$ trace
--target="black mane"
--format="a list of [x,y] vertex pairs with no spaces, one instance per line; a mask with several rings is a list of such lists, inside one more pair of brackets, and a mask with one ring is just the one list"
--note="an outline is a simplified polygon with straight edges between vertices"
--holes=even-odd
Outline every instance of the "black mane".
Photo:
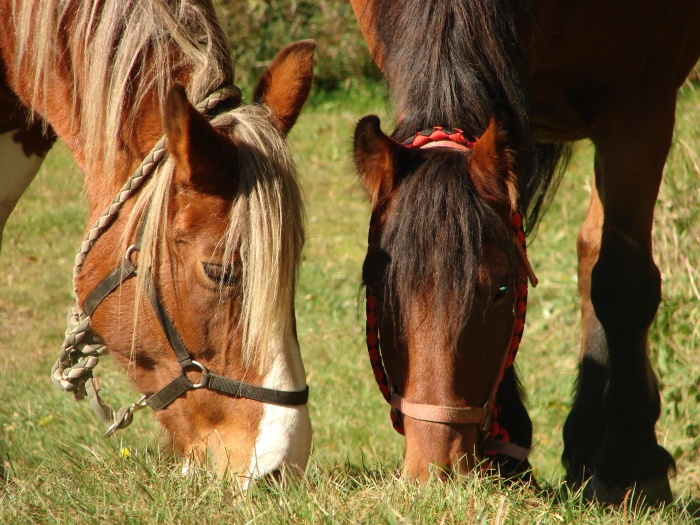
[[[519,164],[528,167],[519,179],[520,209],[527,217],[527,232],[533,231],[555,188],[560,160],[568,150],[566,146],[555,144],[535,144],[530,141],[529,122],[531,96],[526,57],[516,29],[515,16],[510,2],[503,0],[442,0],[438,2],[427,2],[423,0],[379,1],[375,15],[382,63],[390,92],[394,98],[399,124],[392,136],[402,141],[418,131],[438,125],[460,128],[469,134],[478,137],[485,131],[497,105],[513,116],[524,147],[519,148]],[[529,16],[529,1],[521,9],[524,16]]]
[[[385,299],[391,301],[401,300],[408,304],[430,301],[437,326],[449,337],[458,334],[471,309],[472,290],[475,284],[481,259],[481,249],[484,242],[495,245],[507,256],[512,256],[511,267],[516,268],[515,254],[512,249],[512,233],[499,215],[480,198],[466,173],[467,161],[464,154],[435,149],[414,171],[403,178],[396,196],[395,210],[388,219],[382,230],[382,247],[388,257]],[[429,289],[433,295],[429,298],[421,296]]]

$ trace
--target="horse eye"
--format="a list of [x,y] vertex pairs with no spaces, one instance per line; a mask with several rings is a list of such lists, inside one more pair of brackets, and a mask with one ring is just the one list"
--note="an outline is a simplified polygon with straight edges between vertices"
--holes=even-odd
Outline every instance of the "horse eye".
[[492,299],[492,303],[496,303],[502,300],[506,295],[508,290],[508,286],[503,286],[498,289],[498,290]]
[[229,265],[227,266],[211,263],[203,263],[203,268],[206,276],[213,282],[217,284],[222,284],[225,286],[231,286],[235,283],[233,266]]

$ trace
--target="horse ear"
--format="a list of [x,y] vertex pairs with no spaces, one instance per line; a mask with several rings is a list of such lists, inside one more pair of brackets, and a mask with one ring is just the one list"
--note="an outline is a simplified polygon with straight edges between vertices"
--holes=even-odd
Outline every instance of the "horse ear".
[[313,83],[313,57],[316,43],[312,40],[303,40],[287,46],[275,57],[258,82],[254,90],[253,101],[257,103],[267,105],[275,114],[277,127],[285,134],[290,131],[297,119],[304,103],[307,99]]
[[517,178],[517,150],[519,146],[515,141],[513,134],[508,128],[509,119],[501,112],[497,112],[492,117],[488,127],[474,145],[469,162],[469,170],[472,181],[477,191],[485,200],[493,205],[506,205],[512,210],[516,210],[518,201]]
[[354,137],[354,160],[362,182],[371,200],[373,208],[390,194],[396,186],[399,174],[403,172],[402,166],[412,159],[415,155],[401,144],[387,136],[381,131],[379,118],[373,115],[362,118],[357,124]]
[[201,191],[212,193],[221,193],[226,190],[233,191],[237,183],[236,177],[232,175],[232,167],[237,166],[237,150],[235,144],[212,126],[207,119],[188,102],[184,86],[176,82],[167,95],[164,117],[164,127],[168,140],[168,151],[177,164],[176,179],[179,184],[196,188]]

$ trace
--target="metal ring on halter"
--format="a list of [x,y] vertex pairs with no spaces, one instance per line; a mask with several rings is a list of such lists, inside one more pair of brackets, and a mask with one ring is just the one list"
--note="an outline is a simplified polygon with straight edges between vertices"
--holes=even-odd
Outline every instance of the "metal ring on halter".
[[114,421],[114,422],[106,431],[104,435],[106,438],[112,435],[121,427],[123,423],[130,419],[130,418],[134,412],[139,410],[148,406],[146,402],[148,398],[148,395],[143,395],[140,399],[128,407],[123,416]]
[[131,254],[135,251],[139,251],[139,247],[134,244],[131,244],[127,249],[124,256],[125,260],[130,260]]
[[[207,368],[196,360],[192,360],[190,364],[186,367],[193,366],[198,368],[202,375],[199,383],[192,384],[191,389],[197,389],[206,387],[208,385],[210,376]],[[183,373],[184,375],[184,368]]]

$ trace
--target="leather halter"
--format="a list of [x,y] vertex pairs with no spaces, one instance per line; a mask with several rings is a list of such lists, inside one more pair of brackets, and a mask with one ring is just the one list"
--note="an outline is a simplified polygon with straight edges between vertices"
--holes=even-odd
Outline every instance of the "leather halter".
[[[136,402],[115,412],[101,402],[98,382],[94,392],[87,391],[93,407],[102,420],[104,412],[110,414],[111,424],[104,435],[108,436],[131,423],[133,412],[147,406],[156,411],[162,410],[188,391],[203,388],[238,398],[243,398],[269,404],[285,406],[299,406],[307,404],[309,395],[308,384],[303,390],[293,391],[271,389],[246,383],[217,374],[211,371],[201,363],[195,360],[187,349],[160,299],[157,288],[148,268],[145,276],[146,290],[149,301],[181,368],[181,374],[153,395],[144,395]],[[148,216],[148,211],[144,218],[134,244],[127,249],[124,259],[87,295],[82,304],[83,310],[90,318],[103,300],[129,279],[137,275],[138,269],[131,256],[140,250],[140,246]],[[233,107],[229,105],[209,114],[210,118],[224,111],[234,109],[240,104],[240,97]],[[189,371],[198,371],[201,375],[198,382],[194,383],[185,375]]]
[[[219,375],[208,370],[204,365],[192,358],[162,302],[149,270],[146,276],[146,289],[149,301],[181,368],[181,374],[157,392],[149,396],[144,395],[128,414],[139,408],[147,406],[156,411],[162,410],[188,391],[202,388],[239,398],[244,398],[270,404],[289,406],[298,406],[307,404],[309,391],[308,385],[301,391],[288,391],[272,389],[253,385]],[[83,309],[90,317],[103,300],[126,281],[138,274],[138,268],[132,261],[132,254],[139,251],[142,236],[147,219],[146,216],[135,244],[128,248],[123,262],[108,274],[83,301]],[[196,370],[202,375],[197,383],[193,383],[186,375],[187,370]],[[116,421],[107,431],[107,436],[120,428],[120,421]]]
[[[529,279],[534,288],[537,284],[537,279],[527,258],[522,216],[519,211],[515,211],[512,216],[514,232],[514,245],[520,261],[520,266],[516,283],[517,298],[514,307],[515,318],[511,337],[505,350],[497,378],[485,404],[479,407],[456,407],[415,403],[405,399],[394,390],[391,380],[384,367],[379,345],[379,336],[375,310],[376,301],[371,291],[367,290],[367,312],[366,339],[370,359],[379,388],[392,409],[390,414],[395,430],[403,435],[404,431],[402,416],[425,421],[447,424],[478,424],[483,434],[487,434],[482,444],[483,451],[489,455],[503,454],[522,461],[526,460],[530,450],[510,442],[507,431],[498,425],[497,418],[499,408],[496,402],[497,393],[506,369],[512,366],[523,334],[527,299],[527,283]],[[409,138],[403,145],[409,148],[446,148],[469,152],[476,140],[466,138],[459,128],[450,129],[441,127],[435,127],[417,133],[414,137]],[[370,221],[369,239],[371,243],[377,224],[374,212]]]

